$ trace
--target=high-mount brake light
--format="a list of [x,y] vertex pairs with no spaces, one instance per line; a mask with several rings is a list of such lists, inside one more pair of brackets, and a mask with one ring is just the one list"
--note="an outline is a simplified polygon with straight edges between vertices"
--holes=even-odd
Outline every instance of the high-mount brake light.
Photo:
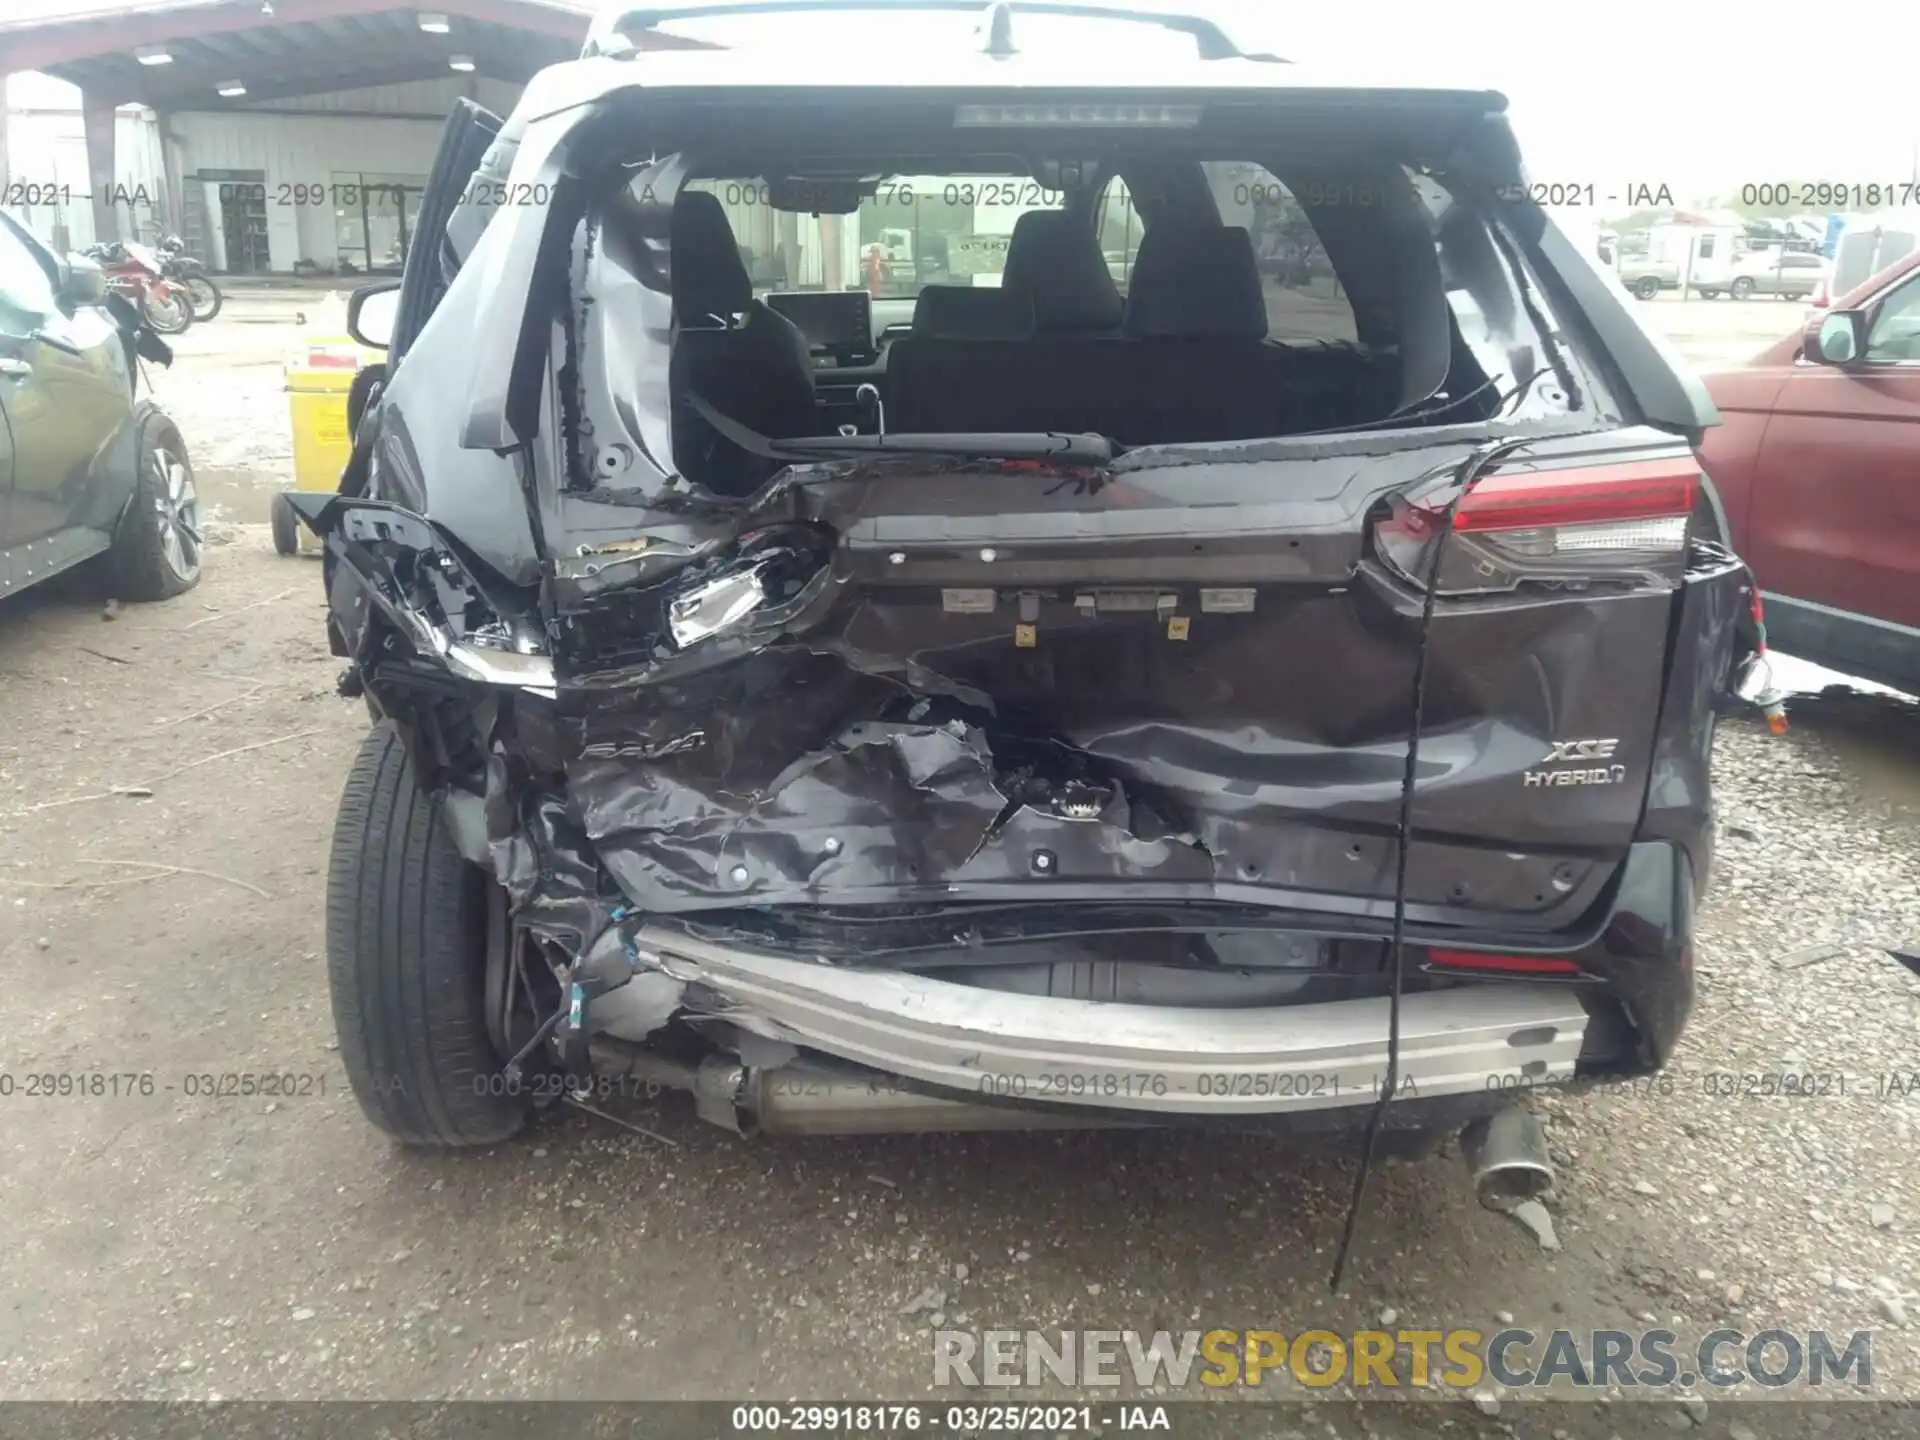
[[1122,129],[1131,128],[1193,128],[1200,122],[1200,106],[1150,103],[975,104],[958,105],[954,124],[960,128],[1005,128],[1022,127]]

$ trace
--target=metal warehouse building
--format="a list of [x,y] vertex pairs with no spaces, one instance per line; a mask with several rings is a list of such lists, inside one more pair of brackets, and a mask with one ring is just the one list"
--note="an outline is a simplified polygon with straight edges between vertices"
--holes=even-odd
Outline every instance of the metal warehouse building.
[[0,120],[0,202],[54,246],[73,249],[102,238],[149,239],[170,230],[220,272],[355,274],[398,267],[447,110],[463,95],[503,115],[538,68],[579,55],[592,0],[430,0],[431,9],[378,0],[165,0],[107,5],[97,0],[19,0],[0,5],[0,72],[9,104]]

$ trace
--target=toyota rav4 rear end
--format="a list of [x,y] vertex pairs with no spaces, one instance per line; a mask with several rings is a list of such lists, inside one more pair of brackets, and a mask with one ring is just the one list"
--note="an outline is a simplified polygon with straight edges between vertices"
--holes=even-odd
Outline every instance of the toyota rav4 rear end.
[[1490,1112],[1521,1088],[1653,1071],[1671,1054],[1692,1002],[1691,921],[1710,866],[1709,738],[1750,609],[1745,568],[1694,532],[1708,400],[1638,326],[1623,292],[1535,206],[1497,93],[1343,84],[1236,46],[1204,21],[1149,15],[1154,56],[1068,67],[1021,50],[1022,25],[1058,6],[996,4],[973,36],[887,55],[668,45],[660,15],[613,15],[580,61],[541,72],[504,124],[468,105],[452,121],[425,208],[341,495],[296,499],[326,543],[332,642],[376,720],[343,797],[328,900],[330,974],[344,1060],[369,1117],[404,1142],[454,1145],[510,1135],[542,1096],[660,1083],[692,1090],[700,1114],[737,1128],[838,1131],[1221,1121],[1353,1130],[1392,1084],[1386,1126],[1433,1134]]

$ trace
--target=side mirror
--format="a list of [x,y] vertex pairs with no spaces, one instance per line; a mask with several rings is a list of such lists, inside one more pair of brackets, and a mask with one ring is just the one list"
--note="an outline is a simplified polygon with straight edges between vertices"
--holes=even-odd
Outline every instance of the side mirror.
[[346,324],[349,335],[361,344],[374,348],[389,348],[396,320],[401,282],[396,279],[363,286],[355,290],[349,300]]
[[56,285],[56,300],[65,310],[102,303],[107,293],[106,278],[100,264],[79,253],[71,253],[58,263]]
[[1814,363],[1841,366],[1852,363],[1863,355],[1865,347],[1865,315],[1858,311],[1830,311],[1807,324],[1804,334],[1802,352],[1805,359]]

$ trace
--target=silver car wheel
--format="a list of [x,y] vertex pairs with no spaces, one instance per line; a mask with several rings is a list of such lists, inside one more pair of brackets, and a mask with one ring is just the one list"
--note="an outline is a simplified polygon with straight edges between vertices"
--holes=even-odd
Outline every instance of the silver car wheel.
[[149,459],[160,482],[154,504],[162,552],[168,567],[180,581],[191,583],[200,571],[202,540],[197,495],[190,471],[182,460],[163,448],[156,448]]

